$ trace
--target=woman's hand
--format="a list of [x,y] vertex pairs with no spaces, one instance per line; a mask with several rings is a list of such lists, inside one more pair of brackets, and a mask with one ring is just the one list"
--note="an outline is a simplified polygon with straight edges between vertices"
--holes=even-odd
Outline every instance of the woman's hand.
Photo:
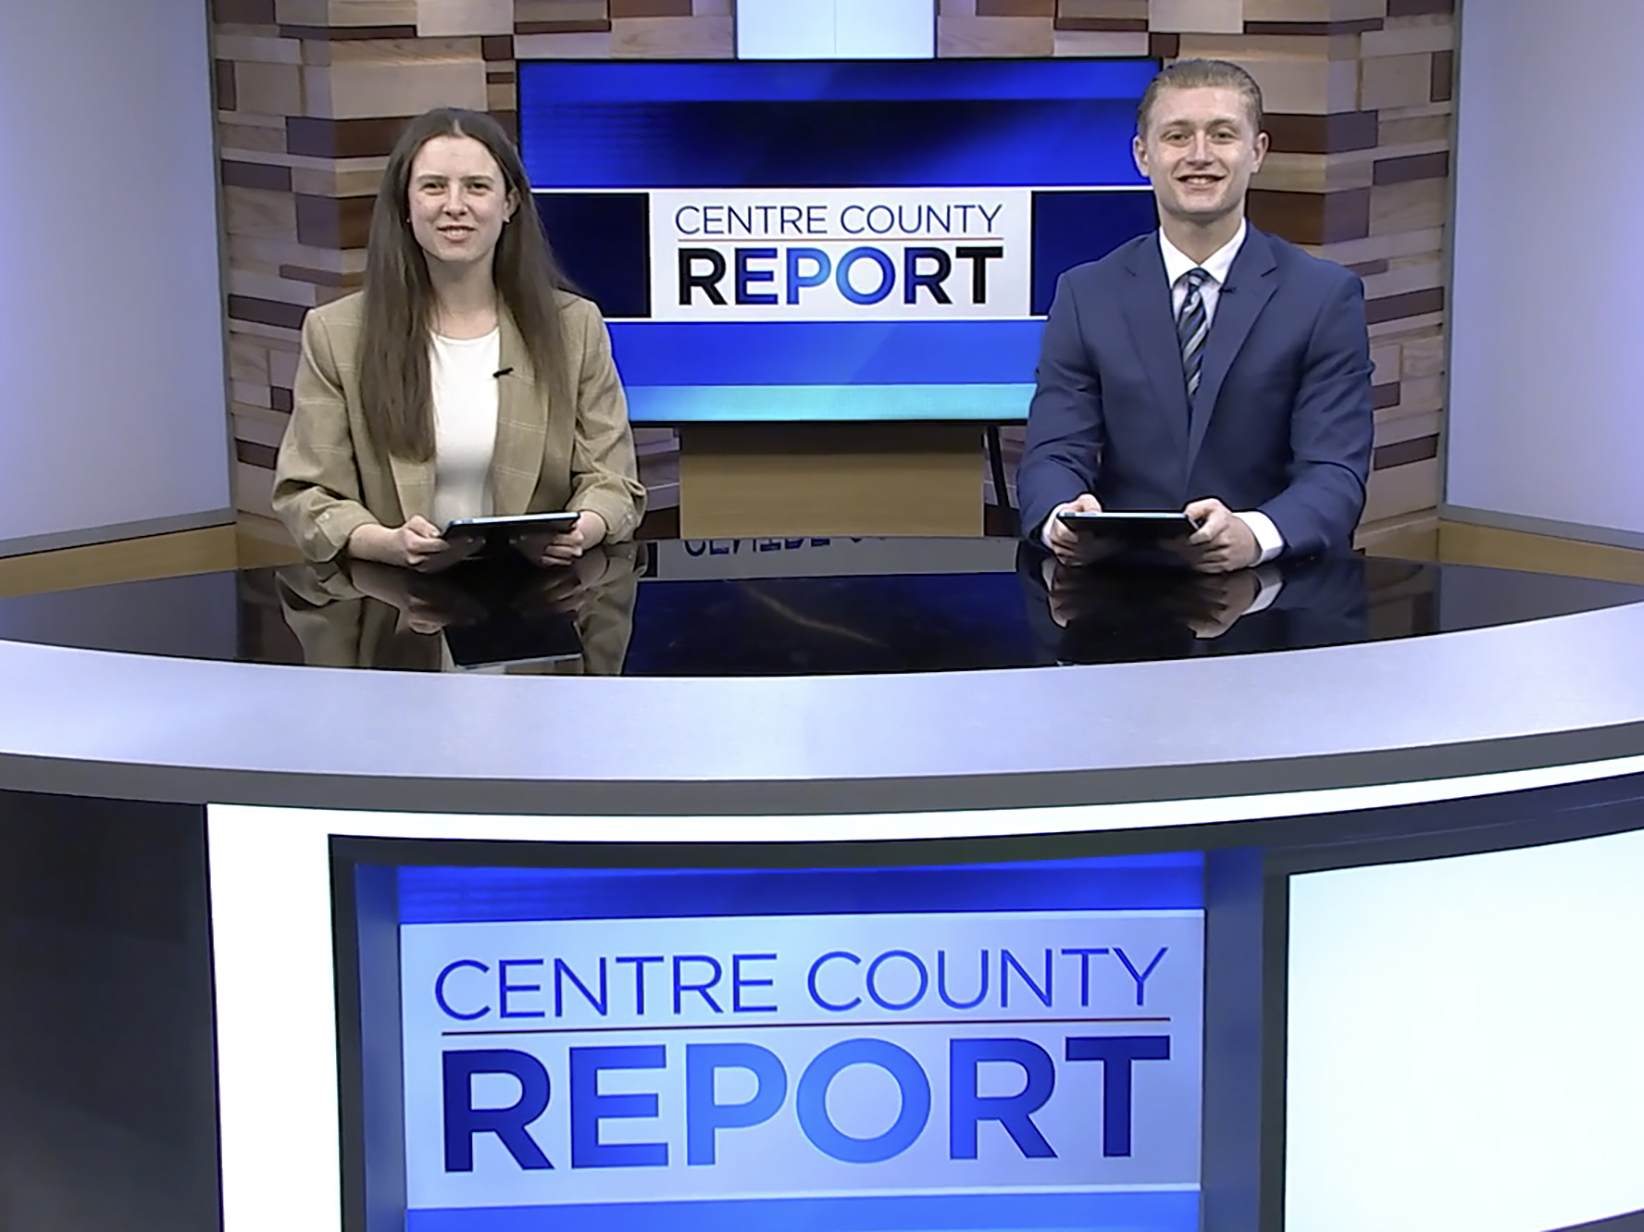
[[600,514],[585,510],[580,512],[575,526],[568,532],[561,534],[528,534],[519,536],[514,543],[515,548],[530,562],[540,567],[573,562],[605,539],[609,529]]
[[397,609],[401,626],[419,634],[439,633],[448,626],[475,623],[486,615],[485,606],[443,577],[368,561],[355,561],[349,569],[350,580],[361,594]]
[[349,554],[357,559],[416,569],[448,551],[450,546],[432,523],[419,515],[411,518],[403,526],[392,529],[373,523],[361,525],[349,536],[348,547]]

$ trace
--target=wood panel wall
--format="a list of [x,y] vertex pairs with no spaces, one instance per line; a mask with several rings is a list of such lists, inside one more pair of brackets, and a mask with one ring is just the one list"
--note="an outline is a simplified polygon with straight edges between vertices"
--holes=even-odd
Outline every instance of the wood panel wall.
[[[247,516],[267,516],[274,453],[290,410],[300,322],[306,310],[359,286],[371,200],[389,150],[406,118],[437,104],[484,109],[511,123],[517,109],[517,58],[728,58],[734,55],[733,0],[212,0],[220,166],[224,198],[237,506]],[[1377,443],[1367,524],[1392,524],[1432,513],[1439,498],[1445,343],[1444,255],[1449,195],[1455,0],[936,0],[939,56],[1220,56],[1246,65],[1264,87],[1274,150],[1253,189],[1251,212],[1255,223],[1352,268],[1365,278],[1376,370]],[[642,467],[667,482],[666,433],[644,433]]]

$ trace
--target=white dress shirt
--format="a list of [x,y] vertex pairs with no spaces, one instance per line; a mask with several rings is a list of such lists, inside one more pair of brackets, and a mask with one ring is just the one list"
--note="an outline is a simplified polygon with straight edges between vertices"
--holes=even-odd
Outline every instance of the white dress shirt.
[[498,407],[497,371],[500,353],[500,330],[494,330],[481,338],[457,340],[435,334],[431,340],[430,361],[435,434],[435,485],[432,520],[442,530],[454,519],[491,515],[494,505],[491,471],[497,429]]
[[[1196,263],[1167,240],[1162,229],[1158,233],[1167,278],[1171,287],[1173,318],[1179,318],[1187,294],[1185,274],[1198,267],[1210,275],[1201,285],[1200,293],[1208,323],[1213,324],[1221,290],[1248,232],[1248,224],[1242,220],[1238,230],[1231,240],[1202,263]],[[1282,536],[1270,518],[1260,511],[1234,511],[1234,515],[1251,530],[1262,552],[1256,564],[1265,563],[1278,555],[1285,547]]]

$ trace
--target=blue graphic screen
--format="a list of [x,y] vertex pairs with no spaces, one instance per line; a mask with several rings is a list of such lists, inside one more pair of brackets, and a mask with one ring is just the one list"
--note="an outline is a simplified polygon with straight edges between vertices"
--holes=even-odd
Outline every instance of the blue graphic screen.
[[523,62],[519,67],[521,144],[538,209],[571,280],[601,306],[635,422],[948,420],[1011,421],[1026,417],[1041,327],[1060,274],[1155,226],[1153,201],[1131,158],[1135,108],[1157,62],[932,60],[852,62]]
[[1204,857],[1198,852],[1011,863],[799,869],[568,868],[354,865],[358,919],[369,1207],[399,1213],[408,1232],[513,1232],[517,1229],[928,1232],[956,1230],[1188,1232],[1198,1226],[1203,1023]]

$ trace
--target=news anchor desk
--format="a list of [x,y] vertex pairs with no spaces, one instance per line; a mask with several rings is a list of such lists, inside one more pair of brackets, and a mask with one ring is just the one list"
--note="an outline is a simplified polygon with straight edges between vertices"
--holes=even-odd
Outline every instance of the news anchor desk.
[[[13,1227],[108,1221],[99,1191],[137,1228],[525,1229],[552,1207],[556,1228],[741,1227],[1563,1228],[1644,1209],[1636,1035],[1644,862],[1644,588],[1389,560],[1328,561],[1212,592],[1109,573],[1060,578],[1009,540],[792,540],[651,542],[618,551],[575,584],[511,597],[503,658],[422,629],[489,618],[449,593],[307,567],[183,578],[0,601],[0,903],[8,995],[0,1042]],[[673,1108],[675,1047],[752,1075],[754,1095],[731,1097],[693,1078]],[[835,1106],[866,1070],[895,1080],[888,1125]],[[520,647],[519,613],[575,625],[584,653]],[[1520,943],[1544,962],[1580,962],[1569,986],[1498,966]],[[1552,1039],[1565,1059],[1530,1083],[1511,1059]],[[659,919],[676,942],[632,939],[629,957],[597,948]],[[645,979],[671,951],[673,1020]],[[989,1064],[1026,1075],[1014,1096],[977,1078]],[[618,1030],[654,1043],[610,1049],[586,1041]],[[552,1031],[589,1032],[565,1063]],[[746,1010],[747,1041],[711,1042]],[[580,1027],[503,1024],[584,1013]],[[779,1144],[740,1156],[731,1147],[764,1132]],[[960,953],[975,1001],[953,993]],[[1074,924],[1105,944],[1062,945]],[[1099,1068],[1101,1100],[1075,1092]],[[1546,1020],[1553,1001],[1582,1025]]]

